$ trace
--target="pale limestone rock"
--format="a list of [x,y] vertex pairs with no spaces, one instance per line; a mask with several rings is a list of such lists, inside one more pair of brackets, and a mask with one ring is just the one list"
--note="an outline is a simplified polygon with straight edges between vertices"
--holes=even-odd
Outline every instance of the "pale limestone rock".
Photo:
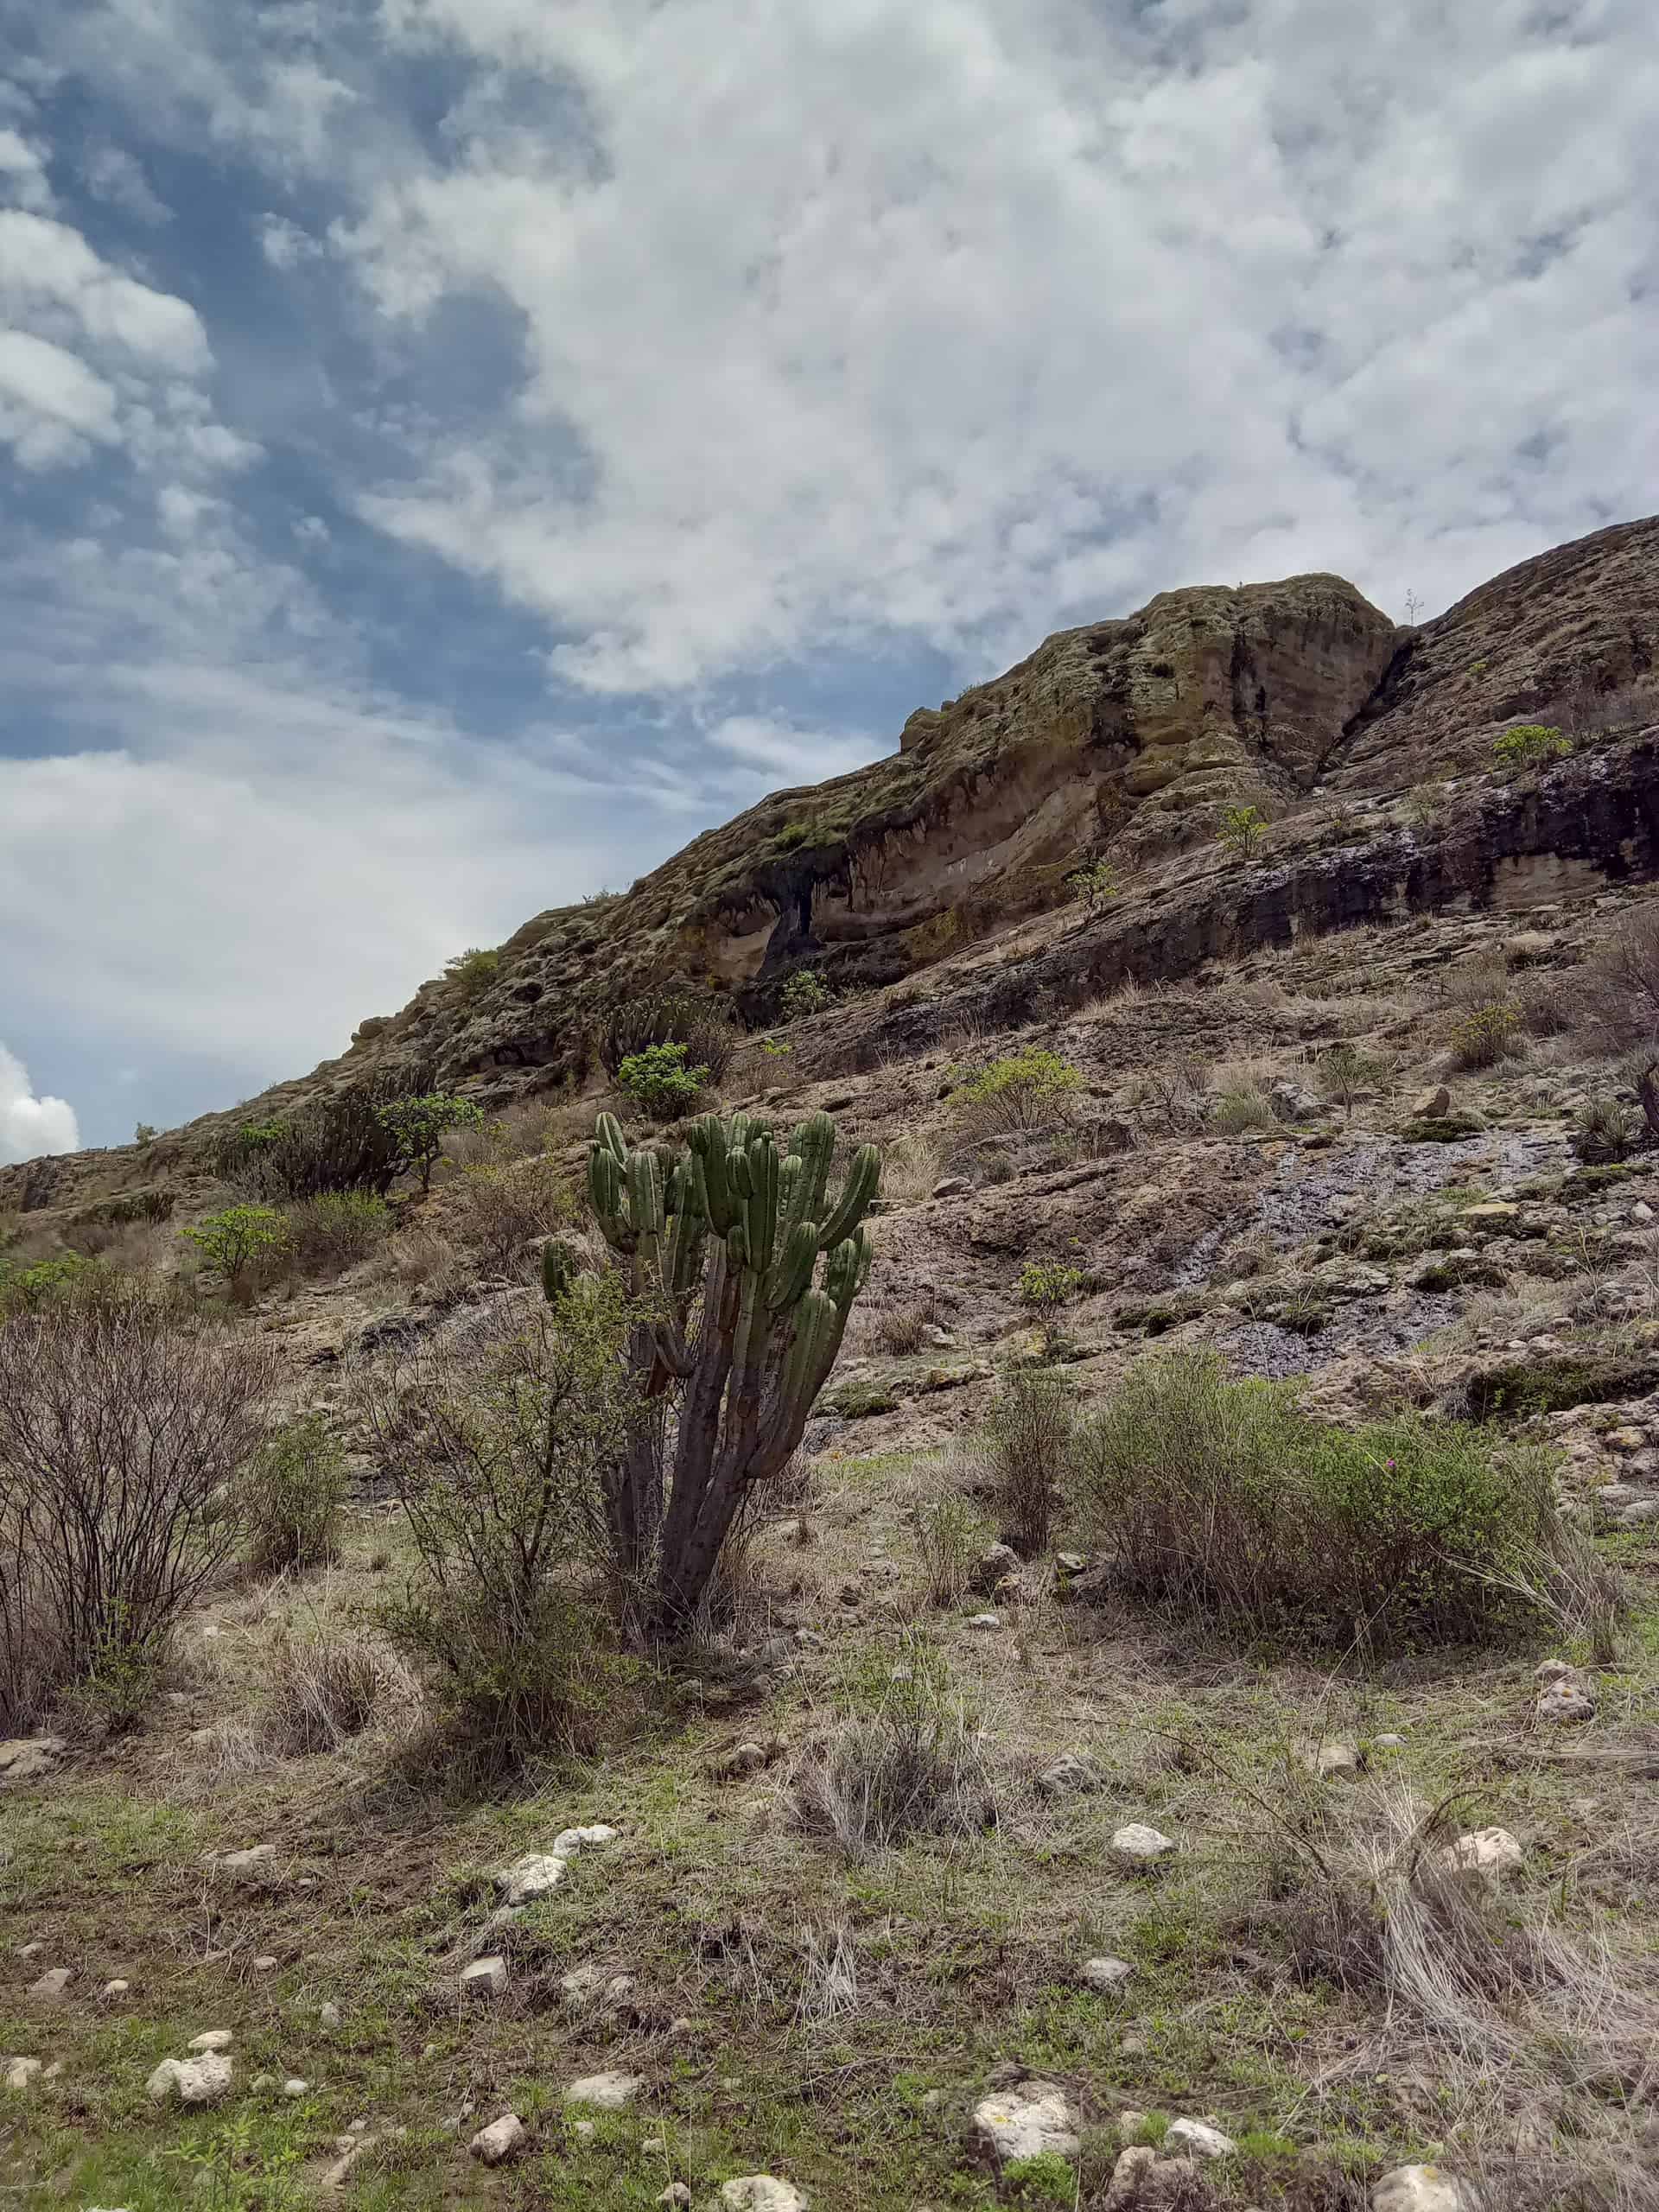
[[1074,2119],[1063,2091],[1057,2085],[1035,2077],[1021,2082],[1011,2090],[986,2096],[974,2109],[974,2126],[981,2143],[1001,2162],[1032,2158],[1049,2152],[1070,2158],[1081,2150]]
[[506,1960],[500,1955],[491,1955],[473,1961],[462,1969],[460,1977],[460,1991],[463,1998],[471,2000],[485,2000],[503,1995],[508,1987],[509,1974]]
[[1434,2164],[1423,2164],[1398,2168],[1380,2177],[1371,2194],[1371,2212],[1465,2212],[1465,2195],[1456,2178]]
[[0,2079],[8,2091],[22,2092],[29,2088],[43,2071],[43,2062],[32,2056],[16,2056],[0,2061]]
[[1101,1776],[1087,1760],[1074,1753],[1066,1752],[1039,1774],[1037,1780],[1038,1789],[1046,1796],[1056,1796],[1091,1792],[1101,1788]]
[[1132,1974],[1133,1968],[1129,1962],[1113,1957],[1096,1957],[1087,1960],[1082,1970],[1084,1980],[1092,1987],[1102,1992],[1115,1989]]
[[1136,1822],[1126,1825],[1115,1831],[1110,1839],[1110,1848],[1120,1861],[1134,1866],[1151,1866],[1166,1858],[1176,1847],[1173,1840],[1147,1824]]
[[482,2128],[472,2138],[469,2146],[471,2154],[486,2166],[496,2166],[513,2158],[527,2140],[527,2132],[518,2116],[510,2112]]
[[645,2085],[643,2077],[614,2069],[581,2078],[569,2085],[564,2093],[564,2102],[604,2110],[621,2110],[631,2105]]
[[281,2094],[286,2098],[297,2100],[308,2094],[309,2083],[301,2076],[286,2078],[281,2084]]
[[1140,2201],[1143,2184],[1157,2161],[1157,2152],[1150,2146],[1141,2145],[1126,2148],[1116,2158],[1104,2202],[1104,2212],[1131,2212]]
[[30,1985],[28,1993],[30,1998],[47,2003],[56,2003],[61,2001],[73,1976],[73,1968],[56,1967],[47,1971]]
[[1557,1725],[1586,1722],[1595,1716],[1597,1702],[1584,1682],[1569,1675],[1552,1682],[1545,1688],[1536,1700],[1535,1710],[1539,1720]]
[[728,2181],[721,2186],[720,2203],[723,2212],[806,2212],[809,2198],[791,2183],[767,2175],[753,2175]]
[[1496,1879],[1520,1869],[1525,1858],[1520,1843],[1508,1830],[1495,1827],[1464,1834],[1440,1854],[1440,1864],[1448,1872],[1479,1872]]
[[614,1827],[599,1823],[563,1830],[556,1837],[550,1848],[552,1856],[568,1858],[577,1855],[582,1849],[601,1847],[617,1840],[619,1833]]
[[968,1630],[989,1633],[998,1631],[1001,1626],[1000,1617],[994,1611],[988,1611],[970,1618],[964,1623]]
[[1361,1773],[1362,1764],[1358,1748],[1352,1745],[1334,1739],[1321,1743],[1311,1757],[1310,1766],[1321,1779],[1340,1781],[1355,1780]]
[[223,2029],[215,2029],[200,2032],[189,2042],[187,2049],[194,2053],[212,2053],[221,2052],[230,2048],[234,2041],[233,2031]]
[[568,1862],[564,1857],[550,1853],[525,1854],[496,1876],[497,1886],[505,1892],[506,1903],[511,1906],[528,1903],[550,1893],[564,1878]]
[[208,2051],[191,2060],[162,2060],[152,2072],[145,2085],[150,2100],[160,2104],[174,2099],[185,2108],[198,2108],[215,2104],[229,2091],[233,2077],[233,2063],[220,2052]]
[[1211,2159],[1230,2156],[1237,2148],[1234,2140],[1219,2129],[1203,2121],[1183,2118],[1173,2121],[1165,2136],[1165,2147],[1173,2146],[1177,2152]]
[[0,1741],[0,1781],[18,1782],[39,1780],[49,1774],[66,1748],[64,1739],[50,1736]]

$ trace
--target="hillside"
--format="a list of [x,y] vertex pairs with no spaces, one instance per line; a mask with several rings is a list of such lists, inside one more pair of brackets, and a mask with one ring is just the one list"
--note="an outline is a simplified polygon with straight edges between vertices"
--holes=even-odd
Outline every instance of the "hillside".
[[[0,1765],[0,2185],[22,2209],[644,2212],[1656,2212],[1659,2192],[1659,1154],[1640,1106],[1659,993],[1659,520],[1622,524],[1510,570],[1432,623],[1402,632],[1336,577],[1163,594],[1137,615],[1058,634],[1008,674],[906,724],[898,752],[855,777],[770,798],[608,902],[537,916],[473,997],[438,982],[313,1074],[154,1143],[0,1172],[19,1254],[151,1273],[260,1362],[275,1408],[349,1478],[331,1559],[273,1566],[241,1556],[196,1595],[157,1674],[41,1713]],[[884,1155],[869,1281],[796,1459],[757,1498],[697,1651],[655,1670],[585,1644],[577,1723],[527,1769],[490,1770],[480,1731],[441,1732],[442,1669],[411,1660],[386,1605],[422,1567],[388,1394],[439,1398],[541,1313],[541,1246],[550,1232],[592,1273],[605,1252],[575,1192],[597,1111],[648,1128],[591,1059],[586,1033],[626,993],[676,977],[726,996],[747,1022],[717,1100],[790,1127],[820,1109]],[[177,1233],[232,1197],[208,1165],[219,1132],[399,1066],[473,1090],[494,1123],[450,1139],[428,1196],[407,1182],[332,1247],[310,1234],[231,1301]],[[1438,1470],[1431,1541],[1374,1558],[1367,1518],[1414,1452]],[[1325,1465],[1361,1468],[1345,1523],[1262,1533]],[[1256,1519],[1227,1520],[1214,1455],[1262,1423]],[[194,2108],[145,2084],[217,2031],[227,2073]],[[1470,1571],[1449,1623],[1420,1601],[1473,1517],[1497,1566]],[[1356,1574],[1378,1606],[1292,1620],[1284,1583]],[[1535,1590],[1505,1546],[1535,1515],[1573,1578]],[[820,1014],[782,1020],[780,984],[807,967],[838,994]],[[1211,1524],[1211,1586],[1154,1571]],[[1538,721],[1562,736],[1530,766],[1493,750],[1506,728]],[[1098,855],[1116,888],[1094,912],[1063,880]],[[1268,817],[1258,850],[1217,841],[1234,806]],[[1038,1489],[1052,1522],[1006,1552]],[[1034,1376],[1049,1412],[1018,1425]]]

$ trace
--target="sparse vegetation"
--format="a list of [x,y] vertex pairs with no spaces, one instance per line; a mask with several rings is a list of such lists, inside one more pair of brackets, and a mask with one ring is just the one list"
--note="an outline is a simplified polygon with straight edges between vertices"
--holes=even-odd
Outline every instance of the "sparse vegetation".
[[1255,1084],[1244,1084],[1227,1087],[1216,1093],[1210,1105],[1209,1117],[1212,1126],[1224,1135],[1243,1135],[1252,1131],[1273,1129],[1279,1126],[1279,1117],[1267,1092]]
[[379,1112],[386,1099],[376,1084],[363,1081],[317,1100],[289,1117],[241,1123],[219,1138],[212,1153],[215,1173],[244,1198],[262,1203],[299,1202],[327,1192],[365,1190],[383,1197],[401,1169],[397,1141]]
[[341,1514],[349,1485],[345,1452],[321,1415],[315,1413],[300,1416],[276,1432],[254,1453],[238,1486],[238,1511],[246,1531],[246,1557],[251,1571],[263,1575],[323,1567],[337,1555]]
[[939,1610],[959,1605],[969,1587],[977,1559],[984,1548],[988,1535],[982,1517],[968,1497],[950,1491],[919,1509],[917,1518],[918,1543],[926,1581],[928,1603]]
[[1044,1310],[1056,1308],[1071,1301],[1082,1292],[1087,1281],[1084,1269],[1058,1261],[1031,1261],[1022,1268],[1017,1287],[1017,1294],[1022,1303]]
[[1519,1006],[1511,999],[1503,999],[1473,1007],[1456,1021],[1451,1035],[1451,1049],[1456,1065],[1462,1070],[1475,1071],[1491,1068],[1524,1048],[1524,1034]]
[[1072,1120],[1083,1086],[1082,1071],[1050,1050],[1030,1048],[994,1061],[963,1083],[954,1093],[952,1106],[958,1124],[971,1136],[1034,1132]]
[[1077,1419],[1075,1395],[1063,1376],[1041,1368],[1011,1371],[1001,1384],[986,1424],[985,1442],[1003,1538],[1022,1558],[1035,1558],[1048,1544],[1054,1514],[1061,1495]]
[[485,1116],[475,1101],[450,1094],[429,1093],[397,1098],[377,1109],[377,1120],[396,1145],[394,1174],[418,1173],[423,1192],[429,1192],[431,1171],[441,1153],[445,1136],[453,1130],[480,1124]]
[[501,970],[502,955],[499,949],[471,947],[446,961],[443,972],[445,981],[464,1003],[470,1003],[482,995]]
[[183,1229],[180,1233],[233,1293],[252,1287],[262,1272],[281,1260],[289,1250],[290,1233],[288,1220],[280,1210],[266,1205],[246,1204],[226,1208]]
[[1121,887],[1116,870],[1107,859],[1096,857],[1071,872],[1065,877],[1065,886],[1074,899],[1082,902],[1091,918],[1119,895]]
[[1259,854],[1268,825],[1259,810],[1254,805],[1233,805],[1225,809],[1217,838],[1234,857],[1247,863]]
[[392,1216],[385,1200],[367,1190],[330,1192],[294,1204],[287,1209],[287,1246],[297,1268],[304,1274],[334,1274],[356,1264],[374,1251],[390,1232]]
[[1322,1096],[1342,1106],[1345,1117],[1351,1117],[1355,1103],[1380,1080],[1382,1072],[1376,1063],[1351,1041],[1341,1040],[1322,1054],[1315,1066],[1315,1079]]
[[810,1018],[824,1011],[831,1002],[833,993],[822,976],[810,968],[798,970],[788,978],[779,995],[779,1008],[785,1020],[790,1022]]
[[141,1121],[135,1127],[134,1141],[140,1146],[147,1146],[154,1142],[159,1133],[156,1126]]
[[1541,724],[1516,725],[1503,732],[1493,741],[1492,756],[1499,769],[1513,774],[1541,767],[1572,754],[1573,742],[1558,728]]
[[705,1067],[709,1082],[718,1083],[725,1072],[738,1042],[738,1033],[727,1009],[718,1001],[681,989],[646,993],[626,1001],[613,1011],[595,1040],[597,1055],[607,1073],[615,1079],[625,1060],[656,1046],[677,1044],[684,1047],[688,1064]]
[[1580,1109],[1573,1125],[1573,1148],[1579,1158],[1590,1165],[1625,1160],[1639,1142],[1643,1127],[1636,1113],[1621,1100],[1605,1094],[1588,1099]]

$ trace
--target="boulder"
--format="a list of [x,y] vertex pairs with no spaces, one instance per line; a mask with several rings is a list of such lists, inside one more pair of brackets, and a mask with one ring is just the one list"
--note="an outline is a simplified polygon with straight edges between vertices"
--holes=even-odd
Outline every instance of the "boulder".
[[568,1862],[564,1856],[549,1853],[525,1854],[495,1875],[496,1884],[509,1905],[521,1904],[547,1895],[563,1879]]
[[234,2072],[232,2061],[219,2051],[209,2051],[188,2060],[162,2060],[151,2073],[146,2083],[147,2094],[157,2104],[175,2100],[184,2108],[200,2108],[216,2104],[231,2088]]
[[1045,1796],[1058,1796],[1090,1793],[1102,1787],[1102,1777],[1085,1758],[1068,1751],[1042,1771],[1037,1778],[1037,1788]]
[[1008,1544],[998,1542],[989,1546],[976,1564],[969,1587],[976,1593],[986,1597],[993,1596],[1002,1582],[1010,1577],[1017,1577],[1022,1566],[1019,1554]]
[[8,2091],[21,2092],[27,2090],[43,2072],[43,2062],[32,2056],[16,2056],[0,2060],[0,2082]]
[[1056,2084],[1037,2078],[1022,2079],[1013,2089],[985,2097],[974,2109],[973,2125],[980,2144],[1001,2163],[1051,2153],[1065,2158],[1076,2157],[1081,2148],[1074,2117],[1063,2091]]
[[1411,1109],[1411,1118],[1417,1120],[1439,1120],[1449,1114],[1451,1107],[1451,1094],[1448,1087],[1443,1084],[1421,1093]]
[[46,2003],[57,2003],[61,2001],[73,1976],[73,1968],[58,1967],[48,1970],[30,1985],[28,1993],[31,1999]]
[[0,1740],[0,1781],[20,1782],[41,1780],[50,1773],[66,1748],[64,1740],[52,1736]]
[[468,2146],[471,2154],[486,2166],[493,2167],[502,2164],[517,2154],[527,2139],[527,2132],[517,2114],[509,2112],[480,2130],[472,2139]]
[[503,1995],[508,1987],[509,1972],[506,1960],[498,1954],[474,1960],[462,1969],[459,1978],[460,1993],[464,1999],[477,2001],[486,2000]]
[[768,2175],[754,2175],[729,2180],[721,2187],[719,2202],[723,2212],[807,2212],[809,2198],[793,2184]]
[[1346,1781],[1356,1779],[1362,1771],[1362,1758],[1356,1745],[1337,1740],[1328,1740],[1320,1744],[1310,1756],[1309,1765],[1320,1779]]
[[1157,2152],[1147,2145],[1136,2145],[1123,2150],[1116,2160],[1104,2201],[1104,2212],[1132,2212],[1141,2201],[1143,2187],[1157,2161]]
[[1587,1722],[1593,1719],[1597,1709],[1594,1696],[1582,1681],[1569,1675],[1548,1683],[1536,1700],[1535,1711],[1539,1720],[1556,1725]]
[[214,2029],[200,2032],[189,2042],[188,2048],[193,2054],[220,2052],[231,2048],[234,2041],[233,2031],[223,2029]]
[[1511,1833],[1501,1827],[1494,1827],[1464,1834],[1439,1854],[1440,1866],[1448,1872],[1476,1872],[1496,1880],[1519,1870],[1524,1862],[1523,1848]]
[[999,1615],[994,1611],[987,1611],[969,1618],[964,1624],[966,1629],[972,1631],[988,1633],[994,1633],[999,1630],[1001,1625]]

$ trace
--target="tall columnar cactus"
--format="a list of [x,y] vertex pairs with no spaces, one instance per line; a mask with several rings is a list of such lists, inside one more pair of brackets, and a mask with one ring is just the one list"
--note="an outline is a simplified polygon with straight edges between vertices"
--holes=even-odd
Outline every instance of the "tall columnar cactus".
[[683,1634],[709,1581],[734,1519],[749,1487],[779,1473],[799,1442],[811,1408],[837,1357],[852,1304],[869,1276],[870,1252],[861,1224],[878,1191],[880,1157],[873,1145],[857,1152],[836,1197],[828,1189],[837,1128],[822,1112],[799,1125],[784,1154],[769,1129],[739,1113],[728,1122],[711,1114],[692,1126],[684,1154],[630,1147],[613,1116],[601,1116],[588,1162],[589,1202],[608,1243],[630,1268],[640,1316],[629,1347],[646,1411],[613,1478],[607,1502],[613,1553],[628,1581],[640,1594],[647,1632],[668,1641]]

